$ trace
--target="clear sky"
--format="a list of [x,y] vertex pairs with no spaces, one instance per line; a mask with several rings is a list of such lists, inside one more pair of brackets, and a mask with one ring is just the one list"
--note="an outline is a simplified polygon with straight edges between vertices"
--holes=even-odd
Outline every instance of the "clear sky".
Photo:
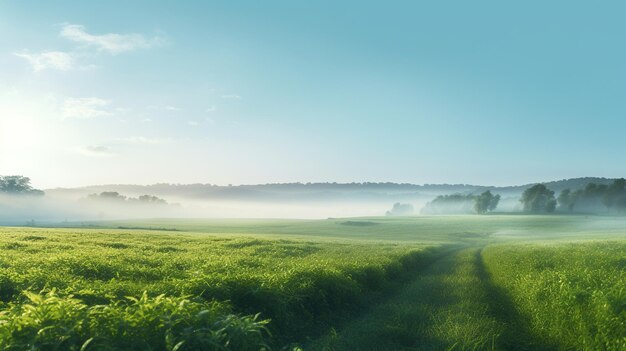
[[0,174],[20,174],[32,177],[34,185],[42,188],[107,183],[205,183],[228,184],[307,181],[387,181],[421,183],[466,183],[504,185],[585,176],[626,176],[626,6],[623,1],[578,2],[574,1],[405,1],[12,1],[0,0]]

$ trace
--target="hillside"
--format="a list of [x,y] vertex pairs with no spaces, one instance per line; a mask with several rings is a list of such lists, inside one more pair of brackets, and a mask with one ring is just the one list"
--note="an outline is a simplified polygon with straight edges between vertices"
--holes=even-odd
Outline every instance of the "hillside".
[[[208,200],[257,201],[270,202],[297,201],[317,202],[322,201],[409,201],[417,199],[429,199],[437,195],[457,193],[474,193],[489,190],[501,194],[505,197],[515,197],[535,183],[502,187],[464,184],[427,184],[421,185],[406,183],[380,183],[366,182],[364,183],[288,183],[224,186],[208,184],[170,184],[164,183],[149,185],[112,184],[73,188],[59,188],[46,190],[46,194],[80,197],[105,191],[114,191],[133,196],[148,194],[169,198]],[[615,180],[610,178],[584,177],[545,182],[546,186],[557,193],[566,188],[575,189],[583,188],[589,182],[608,184]]]

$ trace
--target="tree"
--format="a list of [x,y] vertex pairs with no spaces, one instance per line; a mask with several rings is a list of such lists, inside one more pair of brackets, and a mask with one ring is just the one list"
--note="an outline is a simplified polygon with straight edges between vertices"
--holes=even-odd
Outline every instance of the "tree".
[[626,181],[623,177],[615,180],[607,189],[603,199],[603,203],[606,207],[610,209],[614,209],[619,211],[626,210]]
[[538,213],[554,212],[557,203],[554,197],[554,191],[549,190],[544,184],[537,184],[525,190],[522,195],[521,201],[525,212]]
[[604,184],[588,183],[584,188],[571,192],[567,189],[563,190],[559,196],[558,200],[560,209],[568,208],[571,211],[575,210],[579,212],[602,213],[609,211],[623,212],[626,208],[626,182],[623,178],[614,180],[612,184],[608,185]]
[[43,191],[35,189],[30,185],[30,178],[22,176],[0,176],[0,192],[11,194],[18,194],[23,195],[27,194],[34,195],[42,195],[45,193]]
[[482,214],[493,211],[497,206],[499,202],[500,198],[499,194],[494,196],[490,191],[486,191],[474,198],[474,209],[477,213]]
[[574,197],[570,189],[565,189],[563,190],[562,190],[557,199],[559,209],[563,211],[569,211],[569,212],[573,211],[574,203]]

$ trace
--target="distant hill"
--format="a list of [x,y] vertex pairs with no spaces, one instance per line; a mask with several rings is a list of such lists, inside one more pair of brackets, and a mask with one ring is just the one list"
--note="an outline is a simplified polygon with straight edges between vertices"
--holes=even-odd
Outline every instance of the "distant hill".
[[[439,195],[461,194],[465,195],[478,194],[488,190],[502,196],[496,211],[503,212],[517,212],[521,210],[520,196],[524,190],[535,184],[528,184],[502,187],[465,184],[441,184],[367,183],[294,183],[222,186],[207,184],[164,184],[142,185],[116,184],[69,188],[46,189],[45,196],[12,196],[0,194],[0,223],[22,224],[32,222],[51,222],[113,219],[150,218],[315,218],[342,217],[381,216],[397,207],[414,208],[414,214]],[[558,194],[564,188],[575,190],[582,188],[590,182],[608,184],[615,180],[604,178],[574,178],[543,183]],[[99,194],[103,192],[118,192],[114,199],[151,199],[155,196],[174,206],[151,202],[147,204],[135,201],[95,201],[91,194]]]
[[[115,191],[128,196],[136,196],[148,194],[170,199],[211,200],[253,201],[271,202],[302,201],[316,202],[325,201],[373,201],[377,202],[400,201],[405,201],[429,199],[439,195],[458,193],[468,194],[490,190],[505,197],[517,197],[527,188],[537,183],[502,187],[465,184],[427,184],[421,185],[406,183],[381,183],[365,182],[363,183],[284,183],[249,185],[223,186],[208,184],[172,184],[134,185],[122,184],[98,185],[75,188],[67,188],[47,189],[46,193],[52,196],[60,196],[83,197],[93,193],[99,193],[105,191]],[[610,184],[615,179],[592,177],[587,177],[545,182],[546,186],[557,193],[566,188],[574,190],[582,188],[590,182],[601,184]]]

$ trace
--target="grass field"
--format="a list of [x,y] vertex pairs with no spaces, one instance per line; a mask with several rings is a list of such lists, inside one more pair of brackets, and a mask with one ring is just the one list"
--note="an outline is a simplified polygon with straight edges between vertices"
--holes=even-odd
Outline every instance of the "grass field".
[[0,350],[115,350],[119,349],[176,350],[257,350],[261,349],[348,350],[619,350],[626,349],[626,220],[618,217],[553,216],[512,216],[497,215],[309,220],[155,220],[66,224],[70,228],[0,228]]

